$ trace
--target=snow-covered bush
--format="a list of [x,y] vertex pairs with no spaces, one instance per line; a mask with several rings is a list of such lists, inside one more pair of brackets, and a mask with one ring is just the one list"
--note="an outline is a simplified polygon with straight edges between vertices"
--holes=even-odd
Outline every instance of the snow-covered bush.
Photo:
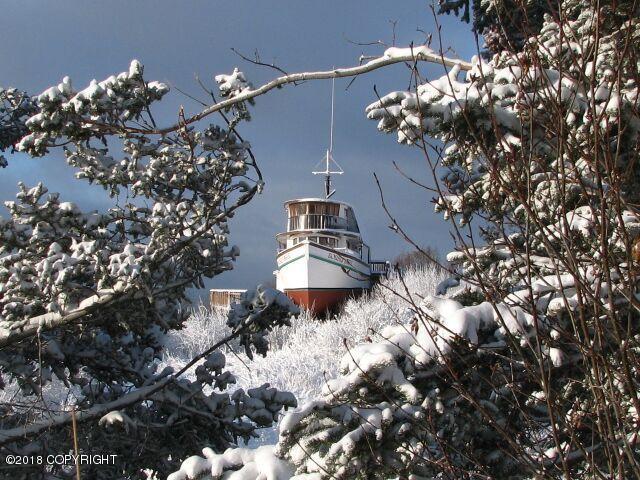
[[[134,59],[128,70],[77,90],[68,77],[31,99],[15,89],[0,90],[0,151],[11,147],[37,158],[63,146],[68,165],[75,170],[77,179],[104,188],[114,204],[106,211],[86,211],[57,193],[49,193],[44,183],[29,187],[20,184],[16,202],[7,202],[8,215],[0,219],[0,370],[4,386],[20,394],[4,403],[0,431],[2,453],[38,455],[67,454],[75,448],[69,428],[77,423],[78,453],[114,454],[119,458],[114,464],[82,466],[86,478],[139,477],[143,468],[167,473],[179,458],[205,442],[220,451],[251,435],[256,424],[269,425],[280,410],[296,403],[291,396],[265,386],[229,394],[226,387],[234,381],[218,348],[234,338],[242,339],[247,352],[265,353],[265,333],[288,320],[294,306],[279,293],[261,288],[243,300],[253,309],[250,315],[237,311],[229,320],[230,331],[219,343],[194,353],[184,369],[195,366],[195,379],[182,378],[183,371],[157,368],[165,332],[181,328],[188,314],[186,290],[202,286],[203,279],[231,269],[239,249],[229,246],[227,220],[262,188],[261,175],[248,144],[235,133],[238,124],[249,117],[246,108],[235,108],[222,125],[201,125],[181,114],[177,126],[158,129],[151,110],[170,90],[164,83],[144,80],[142,65]],[[44,467],[27,463],[15,471],[33,476]],[[47,475],[68,475],[67,467],[53,464],[48,467]],[[46,392],[65,393],[57,403]]]
[[[442,65],[452,67],[441,78],[423,81],[416,62],[440,55],[425,47],[387,49],[383,58],[414,57],[415,90],[388,93],[366,109],[382,131],[396,133],[400,142],[420,148],[438,177],[436,207],[451,223],[458,249],[447,257],[466,286],[453,294],[426,297],[410,323],[385,328],[376,339],[351,349],[342,359],[340,376],[327,382],[323,395],[284,417],[273,458],[287,461],[294,473],[255,470],[251,455],[238,455],[230,466],[250,478],[326,479],[330,478],[640,478],[638,423],[640,362],[637,274],[640,248],[640,212],[638,206],[638,155],[640,120],[638,101],[640,20],[636,3],[569,0],[559,3],[553,15],[545,15],[539,29],[522,36],[522,44],[501,46],[490,59],[474,58],[470,64],[440,57]],[[220,478],[226,463],[209,456],[210,478]],[[489,32],[514,27],[501,23],[498,16]],[[502,2],[484,2],[484,7],[503,8]],[[439,293],[458,282],[442,283]]]
[[[338,314],[330,320],[319,320],[304,312],[291,320],[291,326],[275,327],[269,335],[269,353],[265,357],[260,356],[249,359],[234,342],[230,346],[237,355],[227,354],[227,364],[234,373],[236,387],[243,388],[267,383],[276,388],[292,392],[300,404],[320,396],[327,380],[338,375],[339,366],[336,360],[346,353],[347,349],[366,341],[370,341],[387,326],[406,324],[413,316],[412,306],[407,299],[409,295],[417,305],[428,292],[433,292],[443,277],[443,272],[434,267],[411,269],[401,276],[394,274],[377,286],[367,295],[348,300]],[[162,364],[178,369],[188,362],[194,355],[212,346],[226,334],[226,311],[217,309],[210,310],[201,305],[186,322],[183,329],[169,333],[166,338]]]

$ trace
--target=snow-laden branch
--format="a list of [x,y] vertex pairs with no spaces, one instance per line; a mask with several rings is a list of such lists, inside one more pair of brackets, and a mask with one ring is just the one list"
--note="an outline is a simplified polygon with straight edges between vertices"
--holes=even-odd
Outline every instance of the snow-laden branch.
[[[49,330],[73,323],[82,319],[102,307],[112,304],[113,302],[142,297],[146,293],[136,288],[127,289],[105,289],[81,301],[78,307],[64,313],[48,313],[28,318],[23,321],[11,323],[9,327],[0,327],[0,349],[8,346],[35,335],[44,330]],[[165,286],[151,293],[151,298],[192,281],[192,279],[185,279]]]
[[[49,313],[27,318],[21,321],[8,322],[8,326],[4,326],[0,321],[0,349],[34,336],[44,330],[49,330],[79,321],[87,315],[92,313],[98,309],[114,302],[139,297],[145,294],[138,289],[105,289],[98,291],[96,295],[91,296],[81,301],[78,307],[67,312]],[[258,186],[253,186],[250,190],[240,197],[235,204],[229,207],[223,212],[215,216],[209,223],[216,224],[243,205],[249,202],[258,190]],[[178,242],[162,258],[167,258],[181,247],[201,237],[205,230],[205,228],[190,237],[186,240]],[[152,297],[161,294],[190,282],[192,278],[172,283],[152,292]]]
[[109,304],[118,297],[122,297],[126,295],[132,295],[124,292],[119,292],[109,289],[100,294],[93,295],[82,301],[78,307],[66,313],[48,313],[25,319],[23,322],[14,322],[8,327],[0,328],[0,348],[8,346],[26,338],[36,335],[39,330],[46,329],[50,329],[71,323],[91,313],[100,307]]
[[249,291],[240,301],[230,313],[229,322],[232,332],[201,353],[195,356],[178,371],[174,373],[170,369],[166,369],[155,378],[155,383],[138,388],[110,402],[95,405],[85,410],[55,414],[51,414],[46,420],[0,431],[0,446],[23,438],[32,436],[49,429],[70,424],[75,414],[76,422],[84,422],[102,417],[113,411],[120,410],[150,398],[154,394],[167,387],[197,363],[234,339],[250,334],[253,338],[248,340],[244,338],[245,347],[248,351],[251,343],[260,353],[261,343],[255,339],[260,339],[265,331],[275,326],[286,324],[288,315],[300,313],[298,309],[283,293],[268,289],[263,289],[259,286],[256,291]]
[[199,113],[178,124],[148,133],[166,134],[176,130],[188,124],[198,121],[211,114],[228,108],[239,103],[250,100],[264,94],[273,89],[288,84],[311,80],[317,80],[357,76],[393,64],[407,62],[415,63],[421,61],[438,64],[448,67],[458,66],[462,70],[472,70],[472,63],[447,57],[425,46],[403,48],[393,47],[386,50],[383,55],[358,66],[321,71],[309,72],[302,72],[284,75],[276,78],[265,84],[255,89],[246,89],[237,95],[207,107]]
[[[75,412],[76,422],[82,422],[101,417],[112,411],[121,409],[129,406],[148,398],[153,394],[161,390],[175,380],[184,370],[183,368],[180,372],[166,377],[154,384],[137,389],[111,402],[102,404],[95,405],[89,409]],[[73,412],[66,412],[58,414],[52,415],[45,421],[32,423],[27,425],[4,430],[0,430],[0,446],[21,439],[32,436],[49,429],[70,424],[72,421]],[[214,346],[217,348],[226,342],[230,340],[230,335]],[[193,360],[199,360],[205,356],[201,354]],[[188,366],[192,366],[194,362],[190,362]],[[213,350],[209,349],[205,354]]]

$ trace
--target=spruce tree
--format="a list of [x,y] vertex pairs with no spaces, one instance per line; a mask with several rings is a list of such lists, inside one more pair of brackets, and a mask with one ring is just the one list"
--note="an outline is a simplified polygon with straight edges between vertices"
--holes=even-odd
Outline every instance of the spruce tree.
[[[286,416],[280,425],[280,441],[273,452],[272,462],[257,462],[258,452],[227,452],[223,456],[207,455],[195,469],[196,458],[170,478],[227,478],[235,470],[238,478],[353,479],[396,478],[640,478],[638,425],[640,362],[637,276],[640,246],[640,215],[637,208],[639,127],[638,98],[640,28],[637,6],[631,2],[597,2],[566,0],[553,15],[544,15],[539,30],[523,36],[522,46],[503,45],[488,59],[478,57],[450,68],[442,78],[420,82],[414,90],[390,92],[368,107],[366,112],[382,132],[396,132],[399,142],[418,147],[441,178],[436,184],[436,207],[451,223],[458,249],[447,257],[456,268],[456,278],[414,306],[416,314],[412,324],[392,326],[379,333],[378,341],[350,348],[341,363],[342,375],[327,382],[323,397]],[[425,47],[418,47],[415,58],[428,53]],[[448,286],[461,285],[447,295]]]
[[[262,189],[263,181],[249,145],[236,134],[238,125],[250,117],[243,103],[229,109],[221,124],[189,125],[181,113],[178,125],[162,130],[157,127],[151,110],[168,92],[168,85],[144,79],[142,65],[134,59],[128,70],[76,90],[68,77],[33,98],[14,89],[0,90],[0,149],[16,150],[41,158],[61,148],[77,179],[105,190],[112,206],[104,211],[87,211],[40,183],[32,187],[20,184],[16,202],[6,202],[9,215],[0,219],[0,369],[4,394],[0,427],[1,456],[28,460],[5,464],[12,478],[75,478],[74,462],[49,462],[49,455],[115,455],[115,461],[82,464],[82,478],[145,478],[144,469],[164,475],[177,467],[180,459],[204,443],[219,451],[253,436],[255,427],[270,425],[281,409],[295,405],[294,397],[264,385],[247,391],[227,389],[236,380],[225,368],[225,357],[219,348],[237,337],[248,351],[266,352],[265,331],[284,323],[297,309],[284,295],[265,289],[249,292],[229,317],[230,334],[192,360],[186,367],[195,367],[195,380],[184,379],[184,371],[159,370],[165,332],[180,329],[189,313],[187,289],[203,287],[203,280],[231,269],[240,250],[229,244],[228,219]],[[241,72],[217,76],[221,95],[231,98],[249,87]]]

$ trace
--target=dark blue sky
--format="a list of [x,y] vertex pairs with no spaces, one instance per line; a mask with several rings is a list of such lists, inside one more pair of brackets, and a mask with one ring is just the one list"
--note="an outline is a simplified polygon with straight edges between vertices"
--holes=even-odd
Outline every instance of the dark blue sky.
[[[251,56],[257,49],[263,61],[274,61],[289,72],[356,65],[360,55],[380,55],[385,47],[356,45],[351,42],[393,41],[392,22],[396,22],[395,43],[400,46],[424,41],[424,32],[435,32],[435,23],[427,1],[263,1],[99,1],[16,2],[3,0],[0,27],[4,40],[0,49],[0,86],[14,86],[36,95],[68,74],[77,88],[127,69],[131,59],[136,58],[145,65],[145,76],[204,98],[193,76],[197,75],[211,86],[213,75],[231,72],[237,65],[255,86],[275,77],[276,72],[245,63],[231,51],[231,47]],[[258,98],[252,111],[253,121],[242,126],[241,133],[250,141],[266,179],[265,193],[240,210],[231,223],[231,242],[242,250],[235,269],[208,282],[208,286],[246,288],[270,277],[275,265],[275,234],[286,226],[282,202],[291,198],[322,195],[322,180],[310,173],[328,146],[331,82],[323,81],[288,87]],[[336,179],[337,198],[353,204],[364,238],[377,259],[391,258],[410,247],[388,228],[389,223],[381,207],[372,172],[378,172],[391,210],[418,243],[447,253],[452,246],[446,222],[432,211],[431,195],[410,185],[393,169],[392,160],[429,184],[429,174],[419,150],[396,144],[396,138],[377,132],[375,122],[365,119],[364,108],[375,99],[374,84],[381,94],[408,87],[409,71],[401,64],[357,79],[346,92],[347,80],[336,81],[334,155],[347,173]],[[102,190],[73,179],[73,171],[58,154],[37,160],[14,154],[8,157],[9,167],[0,171],[0,200],[13,200],[18,180],[30,185],[42,180],[51,191],[60,191],[63,198],[78,202],[82,209],[103,208],[109,203]],[[452,17],[441,17],[443,43],[462,58],[469,58],[476,50],[469,26]],[[197,111],[198,106],[175,89],[155,112],[162,125],[173,123],[181,103],[189,113]],[[422,67],[426,76],[442,75],[441,66]]]

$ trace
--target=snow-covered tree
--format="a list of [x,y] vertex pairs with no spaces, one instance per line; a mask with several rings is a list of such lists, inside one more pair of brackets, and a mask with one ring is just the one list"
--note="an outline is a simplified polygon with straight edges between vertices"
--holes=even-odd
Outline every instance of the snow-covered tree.
[[[362,471],[413,474],[426,477],[475,475],[502,478],[509,476],[617,476],[625,478],[638,475],[638,322],[633,244],[640,232],[637,212],[638,72],[637,40],[640,33],[635,6],[565,2],[561,18],[546,17],[539,34],[528,39],[521,53],[504,50],[486,62],[477,58],[463,80],[456,66],[444,77],[418,85],[414,92],[393,92],[368,107],[369,118],[380,119],[379,129],[398,132],[399,142],[423,145],[425,134],[446,144],[428,152],[445,169],[437,207],[458,224],[459,251],[448,256],[473,288],[456,301],[427,298],[417,316],[417,336],[401,330],[386,332],[387,342],[355,349],[345,365],[346,377],[328,385],[330,398],[284,429],[284,446],[291,431],[307,455],[303,455],[292,445],[292,462],[303,458],[299,468],[348,478]],[[477,237],[488,243],[477,247]],[[468,225],[479,218],[477,229]]]
[[559,10],[555,2],[535,0],[491,0],[439,0],[439,13],[459,15],[464,22],[472,23],[474,32],[483,37],[488,54],[495,53],[505,49],[520,50],[531,35],[538,32],[544,20],[544,15]]
[[[640,344],[637,276],[640,257],[640,213],[638,209],[638,156],[640,120],[638,100],[640,25],[636,3],[566,0],[516,47],[505,45],[489,59],[478,58],[456,64],[425,47],[387,50],[382,58],[414,58],[415,90],[390,92],[368,107],[367,114],[385,132],[396,132],[399,141],[420,148],[436,176],[436,207],[450,221],[459,245],[447,259],[457,266],[456,278],[420,302],[414,301],[415,317],[411,324],[388,327],[375,341],[351,348],[342,361],[342,376],[327,382],[324,396],[287,415],[280,425],[280,441],[274,449],[230,451],[188,459],[172,479],[196,478],[305,479],[346,478],[640,478],[639,412]],[[416,62],[439,57],[448,70],[441,78],[423,81]],[[459,283],[464,287],[446,298],[447,286]],[[493,29],[507,29],[498,17]],[[500,2],[481,2],[489,8]]]
[[[115,463],[82,466],[83,478],[139,478],[144,468],[160,472],[169,472],[179,459],[205,443],[220,451],[252,436],[254,428],[271,424],[281,409],[295,405],[293,396],[265,386],[229,394],[226,387],[234,381],[218,348],[233,338],[241,338],[247,351],[266,352],[265,332],[287,320],[295,308],[284,295],[262,288],[247,295],[229,317],[230,335],[194,358],[179,372],[157,369],[164,332],[180,328],[190,309],[184,307],[187,289],[202,286],[202,281],[232,268],[239,249],[229,246],[227,220],[262,188],[261,174],[249,146],[235,131],[238,124],[249,117],[244,102],[228,109],[221,125],[187,125],[182,112],[177,126],[159,130],[151,109],[170,89],[163,83],[144,80],[142,64],[133,60],[129,70],[77,90],[68,77],[33,98],[14,89],[0,90],[0,149],[15,149],[36,157],[46,156],[51,150],[63,148],[67,163],[76,171],[76,178],[105,189],[113,204],[106,211],[85,211],[59,194],[49,192],[43,182],[31,187],[20,184],[16,202],[6,202],[9,215],[0,219],[0,369],[5,391],[0,432],[1,453],[40,456],[74,453],[118,455]],[[240,72],[216,77],[222,96],[231,98],[249,87]],[[51,465],[47,473],[60,478],[75,474],[74,466]],[[45,461],[11,470],[29,478],[44,468]],[[196,381],[181,378],[187,367],[196,367]]]
[[[36,112],[36,108],[32,99],[25,93],[14,88],[6,89],[0,88],[0,152],[4,152],[7,149],[15,150],[14,144],[28,132],[25,123],[30,116]],[[0,155],[0,167],[6,167],[7,164],[4,156]]]
[[[33,405],[8,404],[0,442],[6,448],[24,452],[51,449],[51,442],[68,442],[70,425],[79,420],[78,438],[127,453],[149,446],[142,458],[120,466],[122,476],[143,465],[162,471],[204,445],[203,456],[190,456],[170,478],[280,479],[375,478],[640,478],[638,432],[640,349],[637,276],[640,253],[640,220],[637,204],[639,37],[638,9],[635,3],[568,0],[556,4],[481,2],[475,29],[489,36],[491,58],[475,57],[471,62],[449,59],[425,46],[388,49],[383,55],[356,67],[285,75],[254,89],[240,72],[216,77],[224,99],[166,129],[157,127],[148,107],[167,93],[164,84],[143,81],[141,66],[134,62],[129,71],[75,92],[68,79],[25,104],[16,91],[3,97],[4,138],[19,138],[5,143],[38,157],[65,143],[68,162],[85,178],[102,186],[115,198],[126,191],[127,203],[102,213],[85,213],[39,186],[22,189],[2,224],[0,365],[5,376],[17,382],[24,397],[41,401],[43,412],[34,415]],[[342,375],[326,382],[324,395],[283,419],[278,444],[253,450],[234,448],[237,438],[251,434],[246,418],[267,425],[293,399],[267,387],[230,396],[222,391],[231,380],[215,347],[202,354],[196,382],[179,381],[178,374],[153,370],[159,331],[179,327],[184,289],[228,268],[237,251],[226,248],[226,219],[262,187],[258,168],[234,127],[248,115],[247,102],[272,89],[296,81],[358,75],[398,62],[411,62],[415,89],[386,94],[366,109],[382,131],[396,133],[400,142],[420,148],[435,175],[435,205],[451,223],[458,245],[448,258],[456,267],[455,277],[419,301],[406,297],[415,314],[413,321],[384,329],[370,342],[350,348],[341,365]],[[262,330],[285,320],[290,304],[262,289],[247,297],[228,319],[234,336],[263,354],[266,343]],[[52,380],[64,382],[75,397],[76,412],[55,412],[43,401],[43,387]],[[227,126],[195,130],[200,119],[222,110],[232,115]],[[423,61],[439,63],[447,70],[441,78],[425,81],[418,64]],[[123,159],[113,159],[109,144],[121,143]],[[168,437],[178,440],[171,451],[160,449]],[[105,429],[82,429],[99,419]],[[244,180],[251,169],[256,176],[253,184]],[[448,286],[462,285],[447,297]],[[532,16],[520,31],[517,23]],[[456,10],[450,1],[442,9]]]

